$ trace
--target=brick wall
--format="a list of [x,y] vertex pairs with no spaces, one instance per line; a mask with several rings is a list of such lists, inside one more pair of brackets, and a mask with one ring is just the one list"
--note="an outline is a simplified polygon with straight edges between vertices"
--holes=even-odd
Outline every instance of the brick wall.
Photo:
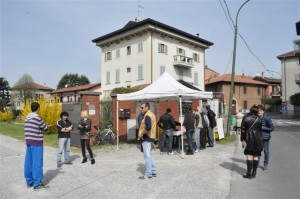
[[[88,110],[89,112],[89,105],[94,105],[95,107],[95,115],[89,114],[89,118],[90,118],[92,122],[92,126],[96,125],[99,125],[99,112],[100,108],[99,99],[99,95],[85,94],[83,94],[81,100],[81,110]],[[92,127],[92,132],[93,132],[97,131]]]

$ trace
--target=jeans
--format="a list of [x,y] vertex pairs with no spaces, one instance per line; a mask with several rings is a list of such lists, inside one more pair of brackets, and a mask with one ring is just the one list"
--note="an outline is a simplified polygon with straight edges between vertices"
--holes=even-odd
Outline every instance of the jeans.
[[205,149],[206,147],[206,136],[207,128],[202,128],[200,132],[200,144],[202,149]]
[[173,136],[173,130],[171,129],[169,130],[164,130],[161,144],[160,149],[161,152],[165,151],[165,147],[167,139],[168,136],[168,152],[172,152]]
[[144,157],[146,165],[146,170],[144,176],[152,176],[153,173],[156,173],[155,163],[152,152],[151,153],[152,147],[153,142],[143,141],[142,144]]
[[201,128],[196,127],[195,132],[195,136],[196,146],[196,150],[200,150],[201,145],[200,142],[200,134]]
[[57,163],[61,163],[62,152],[64,149],[64,154],[65,162],[69,162],[70,160],[70,140],[72,139],[68,138],[59,138],[58,148],[57,157]]
[[191,152],[193,152],[193,148],[192,137],[194,130],[195,129],[189,129],[188,131],[187,129],[186,137],[187,135],[188,147],[190,149],[187,149]]
[[208,127],[208,142],[210,146],[213,146],[214,144],[213,129],[210,127]]
[[41,184],[42,183],[43,175],[43,146],[33,146],[27,145],[25,160],[24,169],[24,174],[26,181],[27,185],[32,185],[35,187]]
[[264,165],[268,165],[269,163],[269,147],[270,139],[268,140],[263,140],[264,154]]

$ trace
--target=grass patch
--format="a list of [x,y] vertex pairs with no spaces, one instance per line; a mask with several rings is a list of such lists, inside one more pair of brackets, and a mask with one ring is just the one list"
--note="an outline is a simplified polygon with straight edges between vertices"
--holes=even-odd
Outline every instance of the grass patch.
[[236,141],[236,135],[231,135],[227,137],[225,137],[222,139],[216,142],[219,144],[223,145],[231,143]]
[[[0,122],[0,134],[15,138],[16,139],[23,141],[25,140],[24,133],[24,124],[16,123],[12,122],[10,123],[4,122]],[[58,147],[58,141],[57,134],[55,133],[53,134],[45,134],[44,137],[44,146],[48,146],[56,148]],[[93,152],[97,152],[112,151],[117,149],[117,145],[113,145],[108,143],[108,144],[103,145],[93,146],[92,147]],[[133,147],[140,147],[140,144],[136,141],[120,141],[119,144],[119,150],[126,149]],[[81,149],[79,147],[71,146],[71,151],[81,153]]]

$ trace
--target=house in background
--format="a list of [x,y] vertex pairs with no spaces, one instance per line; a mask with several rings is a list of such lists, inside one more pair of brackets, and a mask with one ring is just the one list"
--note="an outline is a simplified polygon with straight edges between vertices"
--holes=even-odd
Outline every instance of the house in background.
[[262,72],[262,73],[258,75],[253,78],[254,80],[264,82],[268,84],[269,84],[267,88],[267,92],[266,93],[267,97],[276,98],[281,98],[282,93],[282,89],[281,86],[282,80],[280,79],[273,78],[264,76],[264,72]]
[[[252,105],[261,103],[261,99],[266,97],[266,89],[268,86],[268,84],[260,81],[253,80],[253,78],[248,76],[242,75],[235,75],[234,81],[234,85],[232,106],[232,114],[236,114],[240,109],[249,109]],[[231,74],[223,74],[225,75],[214,76],[216,77],[209,78],[205,81],[206,91],[220,92],[224,93],[224,97],[225,105],[224,110],[228,110],[230,90],[231,78]]]
[[300,108],[296,107],[289,103],[289,100],[290,96],[300,92],[300,50],[295,50],[277,56],[277,57],[281,62],[282,85],[282,101],[287,104],[287,112],[285,112],[289,115],[300,114]]
[[72,103],[81,102],[81,95],[79,95],[83,92],[89,91],[90,92],[99,92],[100,94],[101,87],[101,83],[95,83],[93,84],[89,84],[80,86],[70,87],[63,88],[55,90],[50,94],[57,97],[58,97],[60,102],[63,103]]
[[157,79],[166,71],[176,80],[183,80],[203,91],[205,90],[204,81],[205,50],[214,44],[201,38],[197,35],[193,35],[149,18],[138,22],[136,21],[130,21],[122,28],[92,40],[95,44],[101,48],[101,70],[102,94],[104,98],[110,95],[111,90],[117,87],[134,87],[140,85],[153,83]]
[[205,80],[221,75],[219,73],[213,70],[206,65],[205,66],[205,79],[204,77],[205,81],[207,81]]
[[[33,98],[37,99],[45,97],[48,98],[51,96],[50,94],[54,89],[40,84],[34,83],[27,88],[29,88],[28,93],[30,90],[30,96],[31,94]],[[25,91],[19,89],[16,87],[11,87],[10,91],[11,99],[11,103],[12,109],[19,110],[21,110],[23,107],[24,100],[22,98],[22,94],[19,92],[23,92]],[[24,86],[17,86],[21,88]]]

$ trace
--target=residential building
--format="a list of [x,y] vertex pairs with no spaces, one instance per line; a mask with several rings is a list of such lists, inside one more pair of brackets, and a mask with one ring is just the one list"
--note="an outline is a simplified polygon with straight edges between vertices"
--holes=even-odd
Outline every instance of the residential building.
[[93,83],[95,84],[90,84],[79,86],[62,88],[60,89],[54,90],[51,94],[55,96],[56,95],[61,103],[68,103],[81,102],[81,93],[88,91],[91,92],[100,92],[101,88],[101,83]]
[[281,78],[279,80],[278,78],[266,77],[264,76],[264,72],[260,73],[262,74],[259,74],[253,78],[254,80],[264,82],[268,84],[269,84],[266,91],[266,95],[267,97],[276,98],[281,98],[282,91],[281,84],[282,83]]
[[277,56],[277,57],[281,62],[282,85],[282,101],[286,103],[287,105],[287,114],[290,115],[294,115],[295,111],[296,111],[295,107],[291,104],[290,105],[289,100],[290,96],[300,92],[300,50],[295,50]]
[[215,77],[221,75],[219,73],[213,70],[206,65],[205,68],[205,80]]
[[32,84],[24,86],[25,92],[22,88],[24,87],[21,85],[12,87],[10,90],[11,98],[11,103],[12,109],[21,110],[23,107],[24,99],[24,95],[29,95],[34,98],[37,99],[45,97],[47,98],[50,97],[50,93],[55,89],[39,84],[35,83],[32,83]]
[[191,84],[197,88],[204,91],[205,87],[204,82],[205,50],[214,44],[199,37],[199,35],[193,35],[149,18],[139,22],[135,21],[129,21],[123,28],[107,34],[93,40],[94,43],[101,48],[101,70],[102,94],[104,98],[110,95],[111,90],[117,87],[133,87],[145,84],[150,84],[160,77],[166,71],[173,77],[178,80],[182,80]]
[[[245,109],[249,110],[252,105],[261,103],[261,99],[266,97],[266,89],[268,86],[268,84],[260,81],[253,80],[253,78],[248,76],[242,75],[235,75],[234,80],[234,84],[232,104],[232,114],[236,114],[239,109]],[[224,94],[225,110],[226,112],[228,110],[230,91],[231,78],[231,74],[223,74],[225,75],[214,76],[216,77],[209,78],[205,81],[206,91],[221,92]]]

